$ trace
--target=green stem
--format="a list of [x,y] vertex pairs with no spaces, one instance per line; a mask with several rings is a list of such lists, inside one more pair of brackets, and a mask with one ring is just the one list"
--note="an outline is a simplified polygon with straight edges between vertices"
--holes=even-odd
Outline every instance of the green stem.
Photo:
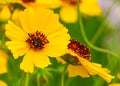
[[37,77],[37,85],[40,86],[40,80],[39,82],[40,76],[40,74],[38,74]]
[[107,19],[110,12],[114,5],[114,3],[113,3],[106,13],[105,16],[104,16],[101,24],[97,31],[93,37],[91,41],[91,43],[95,43],[97,40],[99,36],[100,36],[104,29],[105,23]]
[[66,65],[62,73],[61,78],[61,86],[64,86],[65,82],[64,84],[65,74],[66,70],[69,64],[66,64]]
[[24,71],[22,75],[22,77],[21,75],[19,86],[22,86],[23,84],[23,79],[25,75]]
[[87,38],[86,34],[85,33],[82,20],[82,16],[80,12],[79,5],[79,0],[78,1],[77,7],[78,15],[78,19],[81,31],[81,33],[84,39],[88,46],[97,51],[106,53],[112,55],[116,57],[119,56],[117,54],[110,51],[109,50],[97,47],[90,42],[89,41]]
[[61,80],[61,86],[64,86],[64,73],[62,73]]
[[25,86],[29,86],[29,73],[26,73],[26,75]]

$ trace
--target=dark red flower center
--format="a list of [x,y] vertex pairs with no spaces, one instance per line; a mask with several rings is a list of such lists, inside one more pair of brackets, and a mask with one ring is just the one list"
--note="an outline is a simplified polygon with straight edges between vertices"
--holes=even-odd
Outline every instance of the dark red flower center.
[[81,57],[86,58],[84,59],[90,60],[91,58],[91,56],[89,48],[86,47],[86,46],[79,42],[75,40],[71,39],[69,44],[68,45],[68,49],[72,50],[73,52],[77,54]]
[[[81,43],[75,40],[71,39],[69,44],[68,45],[68,49],[75,53],[82,58],[86,58],[84,59],[89,60],[91,59],[91,57],[90,53],[89,48],[86,47]],[[66,62],[75,66],[77,65],[81,65],[81,64],[78,58],[79,58],[79,57],[69,54],[71,53],[67,53],[62,56],[61,57],[65,62],[66,60]]]
[[43,46],[48,43],[49,43],[49,42],[43,33],[36,31],[36,32],[32,34],[30,33],[28,33],[29,38],[25,41],[30,45],[30,48],[33,48],[35,50],[39,50],[45,47]]

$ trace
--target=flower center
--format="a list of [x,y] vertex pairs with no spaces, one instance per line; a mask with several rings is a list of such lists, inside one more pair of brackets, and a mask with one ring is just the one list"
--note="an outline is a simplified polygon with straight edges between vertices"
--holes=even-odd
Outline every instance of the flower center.
[[48,43],[50,42],[48,41],[43,33],[36,31],[36,32],[32,34],[30,33],[28,33],[29,38],[25,41],[30,45],[30,48],[33,48],[35,50],[40,50],[45,47],[43,46]]
[[24,3],[35,2],[35,0],[22,0],[23,2]]
[[[68,49],[69,49],[75,53],[79,56],[86,59],[86,60],[90,60],[91,58],[89,57],[91,57],[90,53],[89,48],[87,48],[81,43],[75,40],[71,39],[69,44],[68,45]],[[74,65],[74,66],[78,65],[82,65],[81,64],[77,56],[72,55],[68,53],[63,55],[62,54],[61,58],[68,63]]]
[[72,50],[73,52],[77,54],[81,57],[86,58],[84,59],[90,60],[91,59],[91,55],[89,50],[90,49],[86,47],[81,43],[75,40],[71,39],[69,45],[68,44],[68,49]]
[[[67,3],[73,6],[77,5],[77,0],[60,0]],[[80,1],[81,3],[81,0]]]

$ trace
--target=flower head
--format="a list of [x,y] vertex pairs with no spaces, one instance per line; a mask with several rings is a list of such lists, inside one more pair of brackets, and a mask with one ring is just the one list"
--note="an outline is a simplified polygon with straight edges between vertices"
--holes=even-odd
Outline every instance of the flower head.
[[6,42],[6,44],[13,54],[13,55],[16,60],[19,56],[23,56],[24,55],[22,63],[20,64],[20,68],[26,72],[28,72],[32,73],[34,70],[34,66],[41,68],[47,67],[50,63],[48,56],[53,57],[61,56],[66,51],[67,47],[67,45],[69,42],[70,37],[68,33],[67,35],[68,30],[61,24],[59,23],[59,19],[58,15],[53,13],[51,10],[43,8],[38,8],[34,9],[32,8],[28,8],[23,11],[19,13],[19,17],[21,26],[19,26],[15,25],[12,21],[8,21],[8,23],[5,28],[6,30],[6,35],[11,41]]
[[84,77],[89,77],[89,75],[96,75],[96,74],[103,78],[105,80],[109,83],[114,77],[115,76],[111,76],[111,75],[107,73],[111,72],[107,69],[105,68],[101,68],[103,67],[99,64],[91,62],[90,61],[91,56],[90,53],[89,49],[87,48],[82,44],[77,41],[73,40],[70,40],[70,42],[68,46],[68,51],[65,55],[61,56],[62,58],[62,60],[66,61],[69,65],[68,64],[69,76],[71,77],[79,75],[79,76]]

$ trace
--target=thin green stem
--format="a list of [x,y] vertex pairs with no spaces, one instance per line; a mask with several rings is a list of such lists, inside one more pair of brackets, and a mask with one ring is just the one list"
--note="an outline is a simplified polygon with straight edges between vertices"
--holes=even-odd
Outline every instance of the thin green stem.
[[40,80],[39,82],[40,76],[40,74],[38,74],[37,77],[37,85],[40,86]]
[[65,77],[64,73],[64,71],[61,76],[61,86],[64,86],[64,75]]
[[29,73],[26,73],[26,75],[25,86],[29,86]]
[[110,51],[109,50],[97,47],[90,42],[89,41],[87,38],[86,34],[85,33],[82,20],[82,16],[80,12],[79,5],[79,0],[78,1],[77,7],[78,15],[78,19],[81,31],[81,33],[84,39],[88,46],[97,51],[106,53],[112,55],[116,57],[119,56],[117,54]]
[[25,75],[25,73],[23,71],[21,78],[20,79],[19,86],[22,86],[23,84],[23,82],[22,82]]
[[64,83],[65,77],[65,73],[67,68],[69,64],[65,64],[67,65],[65,66],[61,76],[61,86],[64,86],[66,84]]
[[104,16],[101,24],[97,31],[93,37],[91,41],[91,43],[95,43],[97,40],[99,36],[100,36],[104,29],[105,23],[107,19],[110,12],[114,5],[114,3],[113,3],[106,13],[105,16]]

